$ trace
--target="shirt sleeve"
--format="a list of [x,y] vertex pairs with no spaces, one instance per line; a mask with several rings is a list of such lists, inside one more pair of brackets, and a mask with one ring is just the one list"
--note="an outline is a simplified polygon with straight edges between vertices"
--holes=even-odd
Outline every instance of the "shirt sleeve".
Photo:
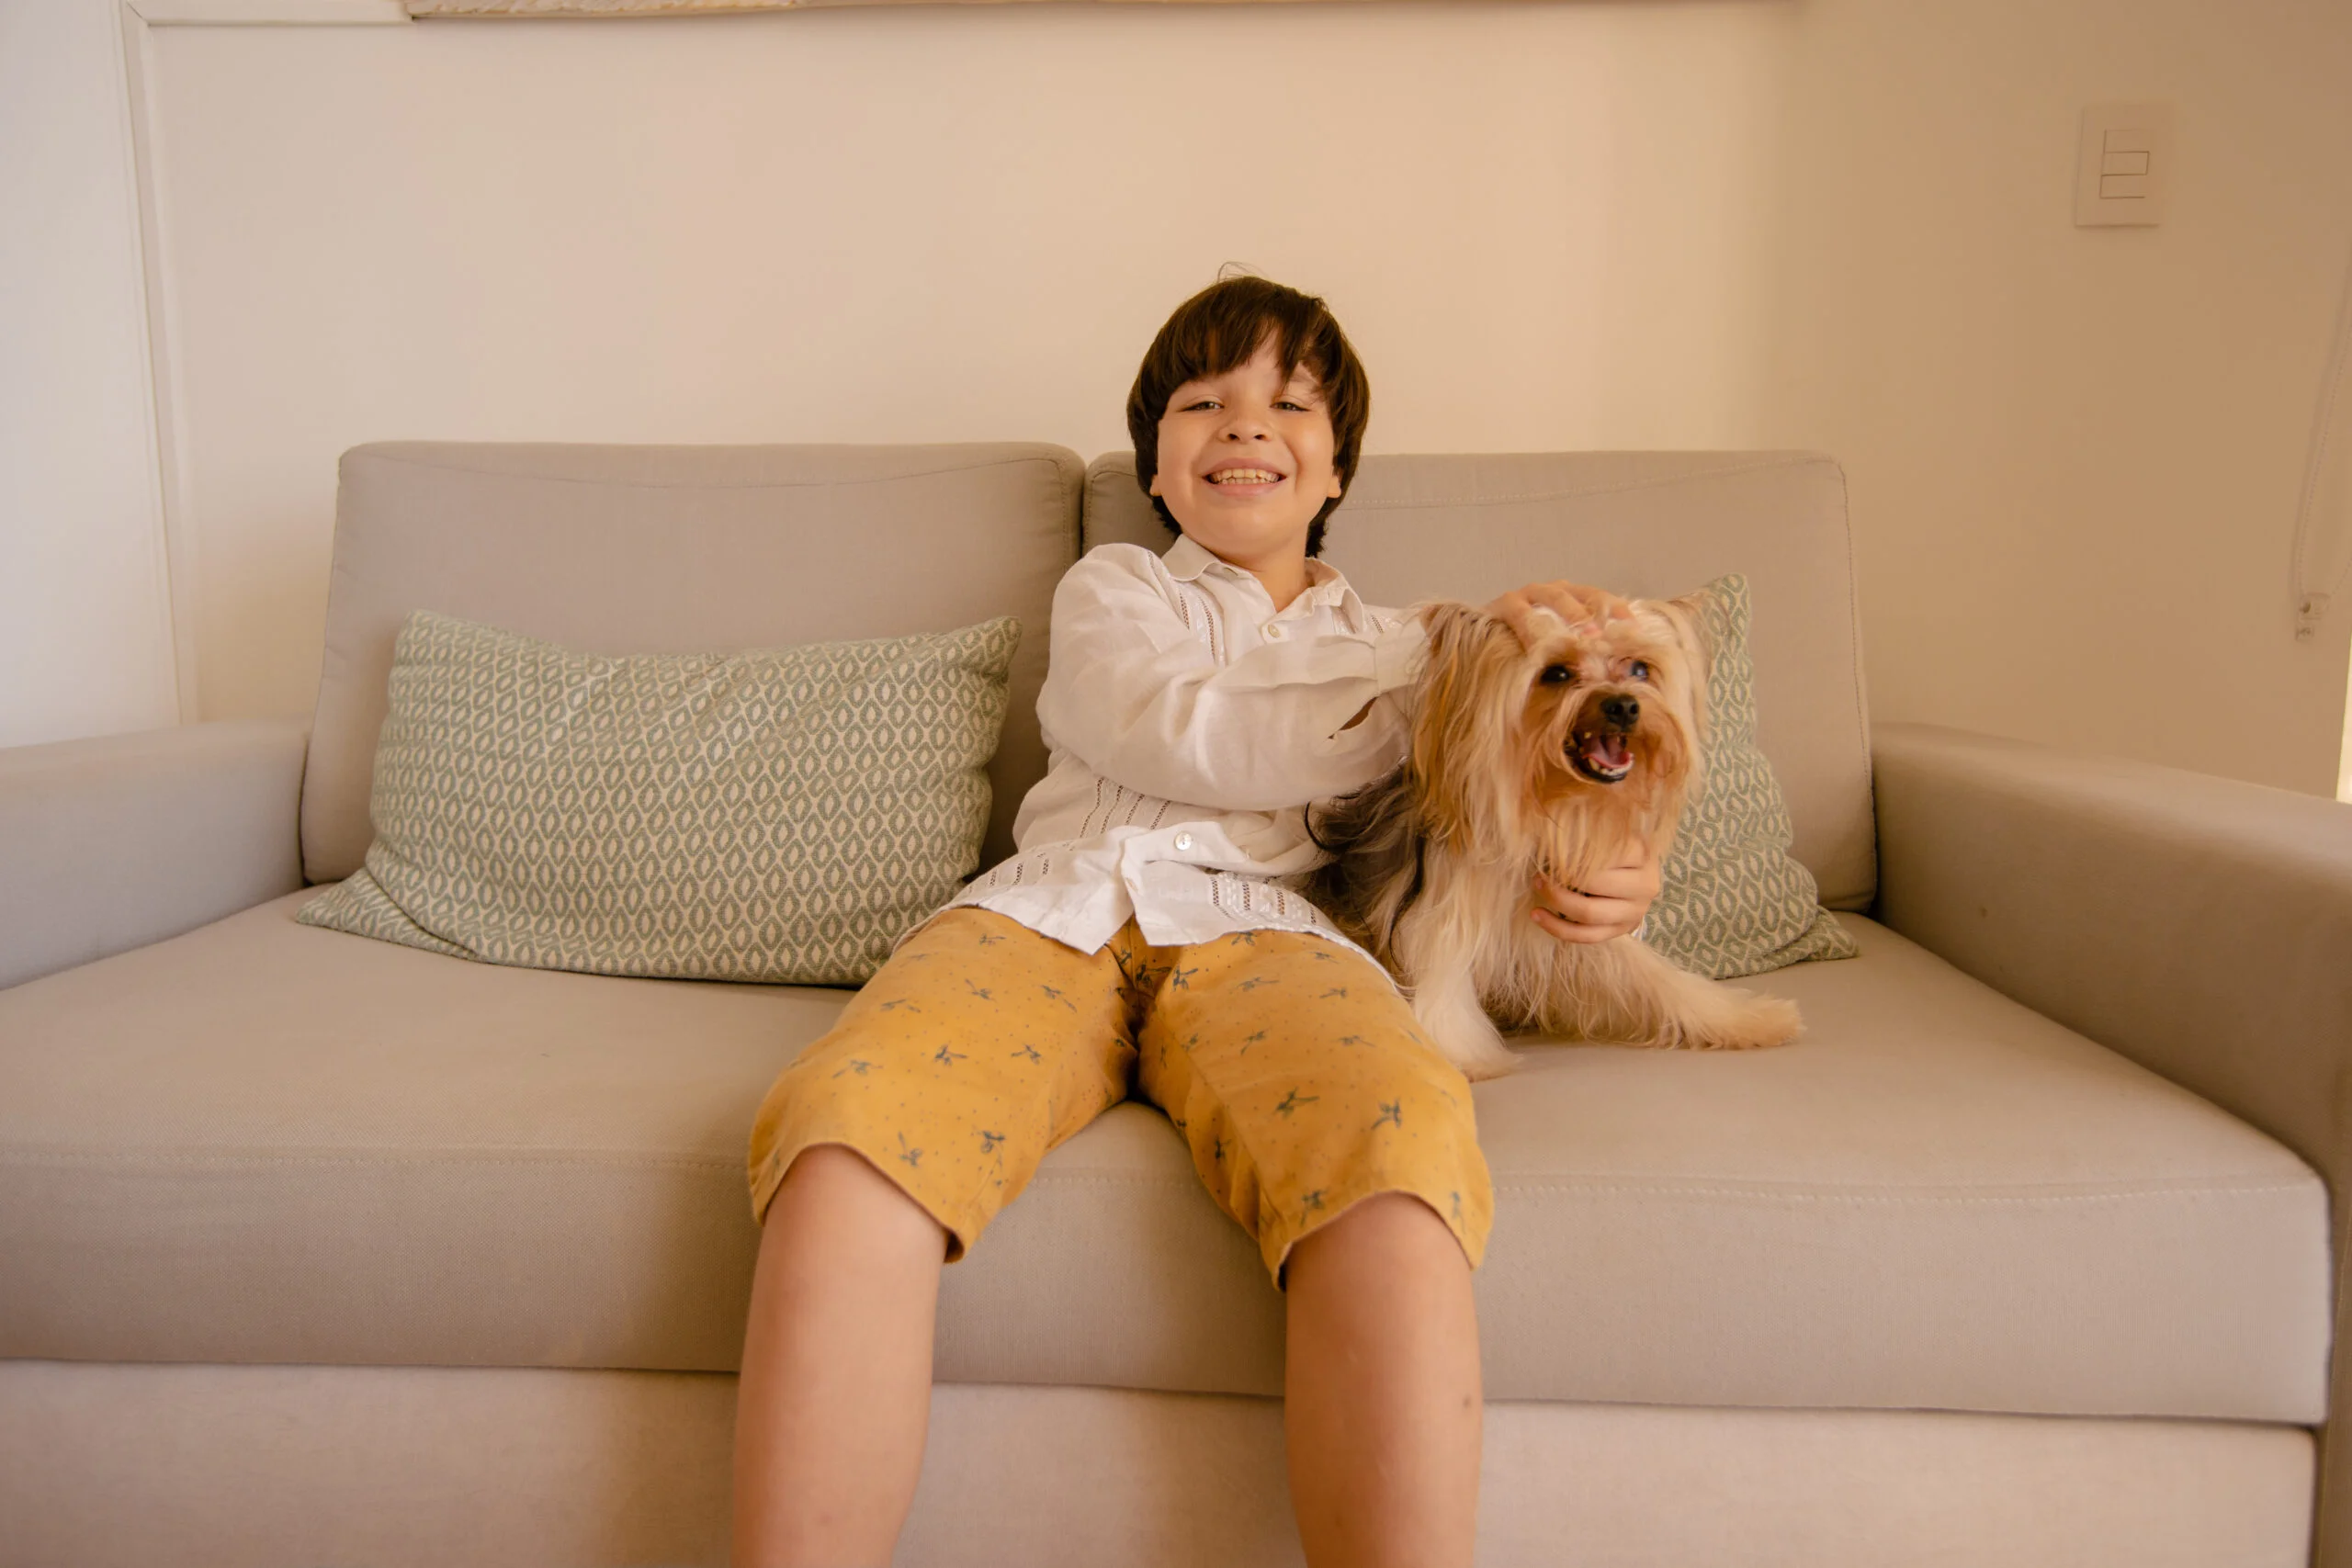
[[1279,810],[1361,787],[1401,759],[1407,735],[1402,705],[1390,695],[1417,677],[1426,640],[1417,617],[1399,617],[1366,637],[1332,632],[1266,643],[1222,665],[1155,579],[1108,549],[1090,554],[1066,574],[1055,593],[1047,674],[1037,707],[1049,743],[1069,750],[1101,775],[1149,795],[1225,810]]

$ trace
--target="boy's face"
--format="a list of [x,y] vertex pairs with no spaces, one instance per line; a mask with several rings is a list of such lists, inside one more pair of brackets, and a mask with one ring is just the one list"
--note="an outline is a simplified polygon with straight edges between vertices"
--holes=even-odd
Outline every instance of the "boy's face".
[[1221,375],[1184,383],[1175,389],[1159,423],[1158,469],[1149,491],[1162,500],[1186,535],[1224,559],[1250,570],[1284,559],[1303,561],[1309,524],[1327,501],[1342,493],[1333,457],[1335,436],[1321,387],[1304,364],[1284,379],[1270,340],[1250,360]]

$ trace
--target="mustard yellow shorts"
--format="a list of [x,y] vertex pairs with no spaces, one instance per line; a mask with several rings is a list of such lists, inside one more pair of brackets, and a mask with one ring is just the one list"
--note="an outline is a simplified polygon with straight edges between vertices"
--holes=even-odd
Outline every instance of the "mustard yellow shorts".
[[814,1145],[841,1144],[859,1152],[948,1230],[948,1261],[959,1258],[998,1212],[1024,1188],[1045,1154],[1133,1092],[1162,1109],[1187,1139],[1196,1170],[1219,1205],[1254,1236],[1277,1287],[1291,1247],[1360,1200],[1389,1190],[1418,1195],[1450,1226],[1475,1269],[1491,1229],[1492,1194],[1465,1077],[1426,1042],[1404,1000],[1378,967],[1351,949],[1313,935],[1261,930],[1183,946],[1149,946],[1132,921],[1097,953],[1083,953],[990,911],[961,907],[943,913],[910,938],[848,1005],[835,1027],[779,1075],[759,1108],[747,1153],[753,1220],[759,1223],[796,1156]]

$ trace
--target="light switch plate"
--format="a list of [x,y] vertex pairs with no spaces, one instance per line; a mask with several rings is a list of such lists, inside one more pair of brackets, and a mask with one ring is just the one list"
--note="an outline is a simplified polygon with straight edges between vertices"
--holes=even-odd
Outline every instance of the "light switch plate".
[[2093,105],[2083,112],[2075,182],[2075,226],[2149,226],[2160,223],[2165,216],[2173,155],[2172,108],[2166,104]]

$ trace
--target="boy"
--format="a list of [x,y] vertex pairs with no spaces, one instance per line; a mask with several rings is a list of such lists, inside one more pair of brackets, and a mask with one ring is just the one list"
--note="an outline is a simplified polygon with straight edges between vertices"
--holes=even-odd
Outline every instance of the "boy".
[[[1043,1154],[1131,1092],[1166,1110],[1219,1205],[1253,1235],[1287,1309],[1285,1418],[1292,1496],[1309,1563],[1470,1563],[1483,1413],[1470,1275],[1485,1247],[1492,1203],[1465,1079],[1425,1043],[1387,976],[1283,881],[1317,863],[1303,806],[1371,782],[1402,759],[1406,720],[1396,703],[1422,652],[1418,621],[1366,606],[1318,555],[1325,522],[1355,470],[1370,400],[1363,370],[1322,301],[1255,277],[1222,281],[1181,306],[1149,348],[1128,404],[1140,479],[1178,539],[1162,558],[1128,545],[1092,550],[1057,589],[1040,715],[1051,761],[1015,821],[1018,852],[915,932],[767,1094],[748,1152],[753,1211],[763,1226],[739,1390],[734,1547],[738,1565],[886,1564],[912,1497],[925,1434],[938,1277],[1027,1181]],[[1635,929],[1658,886],[1656,866],[1635,863],[1579,892],[1538,885],[1531,916],[1565,941],[1604,941]],[[1608,596],[1555,582],[1528,586],[1490,606],[1517,627],[1541,611],[1577,620],[1611,610]]]

